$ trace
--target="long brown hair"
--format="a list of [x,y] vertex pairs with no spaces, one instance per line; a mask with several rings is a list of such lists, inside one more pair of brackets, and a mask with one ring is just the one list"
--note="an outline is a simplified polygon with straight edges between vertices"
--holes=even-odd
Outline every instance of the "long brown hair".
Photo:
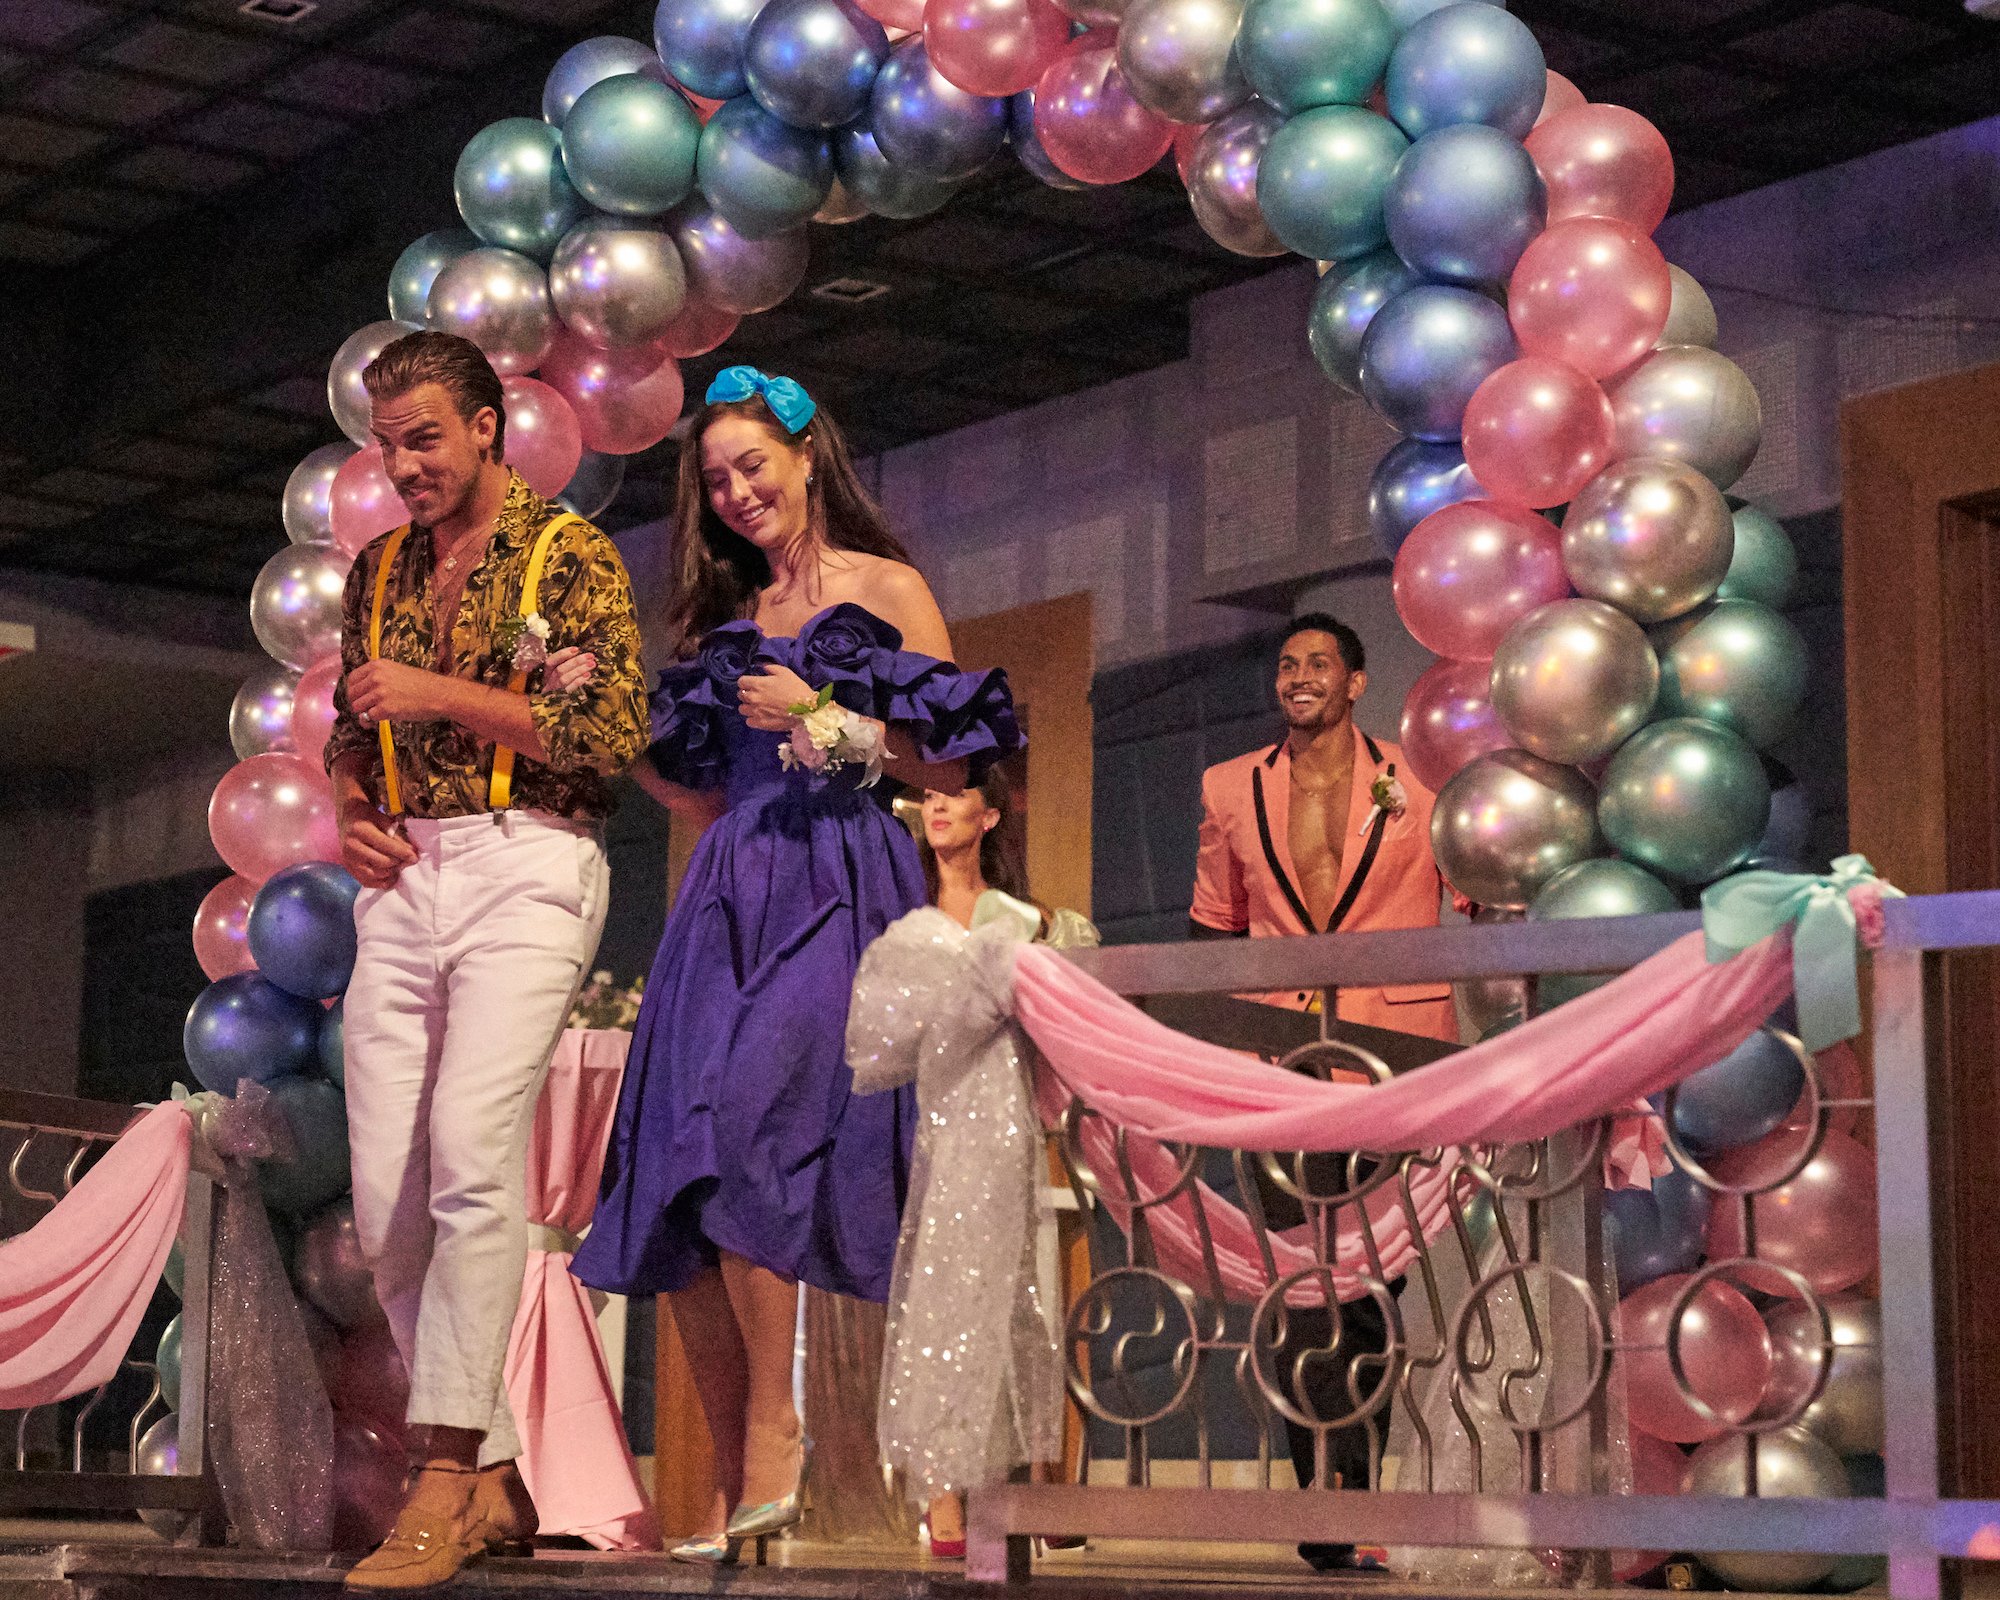
[[[801,438],[790,433],[758,395],[739,401],[706,403],[695,415],[679,457],[672,556],[677,588],[668,613],[668,631],[677,658],[690,656],[703,635],[723,624],[753,614],[756,594],[772,581],[769,561],[757,547],[728,528],[712,509],[702,475],[701,444],[705,430],[721,417],[737,416],[762,424],[784,448],[800,449]],[[808,525],[829,548],[866,553],[915,566],[907,550],[890,529],[880,506],[861,482],[840,429],[822,406],[804,429],[803,444],[809,455]]]
[[[980,875],[987,887],[1035,904],[1028,891],[1026,870],[1013,830],[1008,826],[1012,813],[1010,784],[1001,770],[995,768],[975,790],[988,808],[998,812],[998,821],[982,835],[979,850]],[[936,904],[941,887],[937,858],[926,830],[918,829],[918,844],[926,886],[927,903]]]

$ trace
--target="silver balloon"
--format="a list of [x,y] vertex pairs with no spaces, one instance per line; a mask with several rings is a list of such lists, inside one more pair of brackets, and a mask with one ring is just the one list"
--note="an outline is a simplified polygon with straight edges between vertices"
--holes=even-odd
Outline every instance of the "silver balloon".
[[[1755,1483],[1757,1498],[1849,1498],[1851,1485],[1837,1454],[1801,1428],[1789,1428],[1757,1435]],[[1790,1592],[1813,1586],[1830,1573],[1839,1560],[1837,1556],[1808,1553],[1709,1552],[1701,1556],[1702,1562],[1733,1587],[1760,1592]],[[1750,1449],[1744,1436],[1727,1436],[1700,1446],[1687,1461],[1681,1487],[1684,1494],[1746,1497],[1751,1491]]]
[[1187,188],[1194,214],[1205,232],[1223,247],[1243,256],[1261,257],[1285,254],[1286,248],[1269,229],[1256,200],[1258,162],[1272,134],[1284,121],[1283,114],[1255,99],[1219,118],[1199,139],[1188,171]]
[[540,103],[543,120],[559,128],[577,99],[590,87],[606,78],[635,73],[658,66],[658,56],[651,47],[619,36],[604,36],[584,40],[564,51],[548,74]]
[[276,660],[296,671],[339,649],[343,590],[351,558],[336,550],[317,547],[290,546],[269,558],[253,583],[250,604],[252,627],[261,646]]
[[[179,1476],[178,1415],[171,1412],[153,1422],[138,1441],[135,1464],[138,1474],[152,1476]],[[177,1539],[188,1521],[188,1513],[161,1509],[142,1509],[139,1513],[142,1522],[161,1538],[170,1541]]]
[[1788,1414],[1807,1393],[1825,1362],[1827,1375],[1821,1393],[1797,1422],[1841,1457],[1879,1453],[1884,1443],[1886,1423],[1882,1387],[1882,1339],[1880,1303],[1869,1299],[1842,1296],[1824,1301],[1834,1349],[1824,1351],[1820,1318],[1808,1305],[1786,1301],[1765,1313],[1773,1349],[1773,1376],[1762,1413],[1771,1419]]
[[451,261],[482,245],[479,237],[466,228],[451,228],[422,235],[403,250],[391,271],[388,292],[390,319],[420,328],[425,322],[429,293],[439,271]]
[[[1527,982],[1522,977],[1497,977],[1458,981],[1454,987],[1466,1020],[1475,1036],[1482,1038],[1494,1032],[1515,1026],[1527,1018]],[[1476,909],[1471,920],[1478,925],[1503,925],[1517,923],[1523,919],[1523,912],[1483,906]]]
[[678,211],[670,221],[673,239],[683,262],[692,294],[707,305],[740,316],[767,310],[785,300],[802,283],[809,263],[806,229],[795,229],[755,241],[746,239],[704,202],[695,202]]
[[1699,717],[1735,731],[1759,751],[1768,749],[1789,734],[1807,695],[1808,662],[1804,638],[1787,619],[1767,607],[1745,600],[1716,600],[1652,631],[1661,666],[1659,715]]
[[1691,466],[1673,460],[1643,459],[1617,462],[1579,492],[1563,520],[1563,559],[1572,582],[1582,595],[1609,602],[1644,624],[1682,615],[1712,596],[1727,574],[1734,551],[1733,525],[1728,505],[1715,485]]
[[1697,280],[1682,268],[1669,264],[1671,291],[1670,309],[1665,327],[1655,347],[1696,346],[1713,348],[1719,337],[1719,324],[1712,301]]
[[1593,599],[1570,599],[1544,605],[1527,614],[1507,632],[1493,659],[1490,700],[1507,730],[1522,747],[1551,761],[1575,766],[1595,761],[1614,750],[1648,721],[1659,685],[1659,664],[1643,630],[1621,611]]
[[1209,124],[1247,101],[1253,92],[1237,57],[1236,42],[1242,19],[1243,0],[1128,0],[1117,35],[1118,63],[1139,102],[1169,120],[1185,124]]
[[1478,757],[1452,777],[1438,797],[1432,820],[1433,852],[1446,878],[1467,897],[1484,906],[1524,910],[1547,883],[1565,868],[1603,852],[1595,818],[1595,791],[1579,771],[1546,761],[1524,750],[1509,749]]
[[283,519],[288,539],[294,544],[328,546],[333,543],[329,494],[333,478],[340,466],[356,453],[355,447],[345,443],[321,446],[308,454],[290,474],[283,495]]
[[536,261],[514,251],[489,247],[473,251],[447,265],[438,275],[431,292],[427,318],[430,328],[464,337],[478,345],[502,377],[532,372],[549,353],[557,328],[546,275]]
[[626,457],[587,450],[583,452],[576,473],[556,498],[565,508],[588,520],[597,518],[613,501],[623,484]]
[[239,689],[232,703],[229,721],[230,741],[239,760],[266,752],[285,752],[293,749],[292,718],[298,672],[282,664],[274,662],[254,670]]
[[1748,470],[1762,441],[1761,402],[1747,374],[1730,359],[1710,349],[1689,345],[1656,350],[1607,388],[1614,414],[1618,456],[1666,458],[1688,463],[1718,487],[1728,489]]
[[1770,782],[1759,756],[1738,736],[1709,722],[1677,717],[1645,727],[1618,750],[1604,776],[1598,814],[1605,836],[1619,854],[1670,881],[1690,885],[1708,884],[1737,868],[1755,850],[1767,826],[1770,808]]
[[328,400],[334,419],[348,438],[358,445],[371,443],[370,400],[361,377],[365,369],[390,343],[418,329],[412,325],[386,320],[369,324],[348,337],[334,357],[328,373]]
[[686,277],[677,249],[663,227],[624,218],[593,216],[574,226],[557,247],[548,271],[548,290],[556,313],[568,329],[598,347],[621,348],[645,344],[658,337],[680,312],[686,302]]
[[1717,599],[1748,599],[1781,611],[1789,605],[1796,591],[1799,575],[1798,557],[1788,534],[1774,518],[1754,505],[1742,504],[1733,509],[1734,547],[1730,568],[1717,592]]

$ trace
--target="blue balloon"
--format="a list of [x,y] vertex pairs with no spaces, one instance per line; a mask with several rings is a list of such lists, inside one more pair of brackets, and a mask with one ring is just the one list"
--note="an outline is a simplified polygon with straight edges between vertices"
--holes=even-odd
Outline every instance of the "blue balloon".
[[1615,1189],[1603,1194],[1603,1209],[1621,1297],[1658,1278],[1693,1269],[1704,1255],[1712,1192],[1677,1168],[1653,1180],[1651,1189]]
[[1045,185],[1061,190],[1080,191],[1092,186],[1069,175],[1056,165],[1043,147],[1034,130],[1034,91],[1031,87],[1012,96],[1008,103],[1008,139],[1021,165]]
[[611,504],[622,486],[625,469],[625,457],[584,449],[577,470],[557,498],[564,507],[587,520],[596,518]]
[[246,926],[247,944],[261,974],[282,989],[306,999],[328,999],[343,992],[351,975],[357,950],[353,911],[360,884],[343,868],[335,863],[314,861],[283,869],[260,888],[251,906]]
[[744,66],[749,91],[769,113],[798,128],[830,130],[848,123],[866,110],[874,80],[891,49],[883,26],[847,0],[769,0],[749,28]]
[[1436,509],[1485,496],[1456,443],[1433,443],[1414,438],[1401,440],[1384,454],[1371,479],[1368,501],[1369,528],[1379,547],[1392,560],[1414,527]]
[[1361,386],[1370,403],[1400,432],[1434,442],[1458,440],[1465,408],[1480,383],[1494,370],[1517,358],[1518,350],[1505,310],[1485,295],[1459,287],[1419,285],[1394,298],[1376,313],[1362,341]]
[[1762,837],[1741,870],[1769,870],[1796,874],[1808,871],[1813,819],[1812,800],[1793,772],[1767,755],[1762,760],[1771,790],[1771,813]]
[[944,205],[959,188],[957,181],[938,179],[898,167],[884,156],[874,136],[865,125],[857,124],[840,130],[833,138],[834,165],[841,185],[872,214],[901,221],[932,213]]
[[163,1329],[156,1351],[156,1367],[162,1398],[170,1411],[179,1411],[182,1374],[183,1323],[181,1314],[176,1314]]
[[940,179],[965,179],[980,169],[1001,147],[1007,135],[1009,100],[976,95],[955,86],[932,68],[920,34],[899,42],[875,79],[866,122],[884,156],[900,168]]
[[583,216],[587,205],[572,183],[561,159],[561,132],[538,119],[514,117],[495,122],[473,136],[459,158],[454,175],[454,190],[460,213],[469,228],[489,245],[510,249],[545,263],[566,231]]
[[550,124],[560,128],[576,100],[589,88],[609,77],[636,73],[658,66],[658,55],[644,44],[618,36],[603,36],[582,41],[562,53],[546,78],[541,103],[542,117]]
[[1256,196],[1259,207],[1273,233],[1289,249],[1315,260],[1347,261],[1379,249],[1388,240],[1381,202],[1397,165],[1409,143],[1405,136],[1388,120],[1357,106],[1333,105],[1305,111],[1288,119],[1272,136],[1259,162]]
[[748,94],[735,98],[716,111],[702,131],[696,161],[696,181],[709,203],[742,237],[758,241],[805,224],[826,200],[834,177],[831,151],[825,134],[794,128],[773,116]]
[[347,1115],[341,1090],[321,1079],[294,1079],[272,1087],[272,1104],[288,1128],[290,1149],[260,1163],[260,1186],[267,1206],[297,1216],[316,1211],[347,1192],[352,1183]]
[[1321,276],[1309,315],[1308,336],[1311,351],[1330,380],[1348,392],[1360,395],[1360,347],[1368,326],[1384,303],[1424,280],[1392,251],[1385,248],[1344,266],[1333,266]]
[[481,240],[467,228],[452,228],[425,234],[404,249],[392,269],[388,291],[390,319],[420,327],[426,324],[430,290],[439,272],[453,260],[480,247]]
[[708,99],[727,100],[748,91],[745,56],[750,28],[765,0],[660,0],[655,13],[655,41],[660,62],[677,82],[695,94]]
[[1476,123],[1491,126],[1518,139],[1525,138],[1537,120],[1546,97],[1547,81],[1544,54],[1527,25],[1495,5],[1468,3],[1443,7],[1416,21],[1398,42],[1388,64],[1384,90],[1389,115],[1413,139],[1447,126]]
[[1779,1128],[1798,1102],[1805,1083],[1804,1066],[1786,1041],[1761,1028],[1726,1056],[1682,1081],[1674,1100],[1673,1127],[1680,1141],[1698,1153],[1711,1153],[1755,1142]]
[[195,1076],[203,1088],[233,1095],[243,1078],[266,1084],[299,1072],[314,1059],[322,1009],[314,1002],[285,991],[258,972],[233,974],[210,984],[191,1005],[183,1032],[184,1054]]
[[1472,284],[1501,284],[1510,276],[1523,251],[1546,226],[1547,189],[1532,159],[1519,140],[1479,124],[1442,128],[1417,140],[1401,160],[1383,202],[1390,241],[1403,261],[1426,277]]
[[345,1070],[344,1043],[344,999],[335,1002],[325,1013],[321,1021],[317,1043],[317,1053],[321,1072],[333,1083],[344,1088]]

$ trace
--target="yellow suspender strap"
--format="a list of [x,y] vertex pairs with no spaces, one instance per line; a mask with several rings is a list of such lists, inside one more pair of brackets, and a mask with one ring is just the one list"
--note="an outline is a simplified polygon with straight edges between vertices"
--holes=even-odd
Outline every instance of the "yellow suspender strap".
[[[524,618],[534,616],[538,610],[540,584],[554,535],[568,524],[583,520],[572,513],[564,513],[552,519],[539,533],[532,548],[522,585],[520,615]],[[509,808],[512,798],[511,788],[515,751],[503,745],[495,745],[489,792],[489,807],[496,813]],[[528,672],[517,667],[511,674],[508,687],[510,692],[519,693],[525,688]]]
[[[391,532],[382,551],[375,580],[369,634],[369,660],[379,659],[386,587],[388,578],[410,529],[407,524]],[[383,720],[377,724],[384,769],[384,798],[387,811],[391,816],[403,814],[394,745],[389,721]]]

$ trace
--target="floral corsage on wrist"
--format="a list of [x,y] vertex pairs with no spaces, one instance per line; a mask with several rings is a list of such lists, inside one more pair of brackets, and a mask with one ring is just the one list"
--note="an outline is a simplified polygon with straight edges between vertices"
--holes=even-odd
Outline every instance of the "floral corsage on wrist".
[[504,618],[493,630],[496,653],[506,656],[515,670],[531,671],[545,664],[549,654],[550,624],[540,613]]
[[787,739],[779,748],[780,764],[786,771],[801,769],[817,775],[829,775],[852,765],[866,769],[859,787],[871,786],[880,778],[882,757],[882,725],[835,703],[831,684],[821,689],[812,701],[795,703],[787,708],[794,722]]
[[1392,819],[1403,814],[1407,804],[1407,795],[1392,766],[1384,773],[1376,776],[1370,787],[1371,809],[1358,832],[1365,835],[1379,816]]

